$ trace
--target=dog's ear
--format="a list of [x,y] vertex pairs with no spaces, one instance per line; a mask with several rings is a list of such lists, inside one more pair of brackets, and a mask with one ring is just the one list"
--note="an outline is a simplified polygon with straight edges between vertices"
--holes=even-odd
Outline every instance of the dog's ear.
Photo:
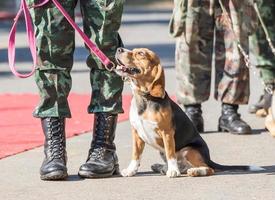
[[157,67],[157,72],[155,76],[155,78],[151,86],[150,91],[150,95],[154,97],[164,98],[165,94],[165,82],[164,71],[161,65],[159,63]]

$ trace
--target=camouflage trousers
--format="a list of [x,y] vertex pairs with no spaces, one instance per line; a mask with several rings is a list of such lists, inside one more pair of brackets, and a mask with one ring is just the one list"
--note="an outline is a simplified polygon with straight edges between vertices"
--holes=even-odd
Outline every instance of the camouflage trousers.
[[[238,49],[236,41],[240,41],[243,48],[248,52],[248,30],[244,30],[243,19],[244,14],[242,8],[242,1],[232,0],[223,0],[223,4],[230,16],[232,24],[228,22],[222,12],[219,2],[216,0],[189,0],[186,9],[186,18],[182,33],[176,40],[176,63],[177,77],[179,85],[179,89],[177,95],[179,103],[186,105],[202,103],[208,99],[210,95],[212,66],[215,65],[215,90],[214,95],[216,99],[225,103],[236,104],[247,104],[249,99],[249,71],[245,64],[243,57]],[[232,30],[234,27],[234,33]]]
[[[38,65],[35,74],[35,80],[39,89],[40,101],[34,112],[34,117],[71,117],[70,111],[67,98],[71,88],[72,82],[70,73],[73,65],[73,55],[75,47],[75,31],[56,7],[53,3],[49,3],[44,6],[31,9],[32,18],[35,25],[35,34],[37,43],[38,61]],[[83,23],[84,31],[91,40],[96,42],[98,46],[111,60],[115,62],[114,56],[117,48],[123,45],[118,32],[121,22],[124,0],[79,0]],[[90,81],[92,89],[91,101],[87,111],[90,113],[102,112],[119,113],[123,112],[122,105],[122,96],[123,82],[120,77],[113,72],[107,71],[101,63],[98,58],[91,54],[87,58],[87,64],[90,69]],[[78,0],[61,0],[59,1],[72,18],[74,18],[74,11]],[[30,5],[39,3],[39,0],[27,0]]]
[[[264,32],[261,26],[260,25],[256,33],[251,37],[251,41],[256,58],[257,62],[257,66],[260,70],[260,76],[264,83],[267,84],[275,84],[275,57],[272,52],[267,40]],[[257,1],[259,10],[262,18],[268,31],[271,40],[274,46],[275,44],[275,26],[274,22],[275,18],[275,4],[274,0],[259,0]]]

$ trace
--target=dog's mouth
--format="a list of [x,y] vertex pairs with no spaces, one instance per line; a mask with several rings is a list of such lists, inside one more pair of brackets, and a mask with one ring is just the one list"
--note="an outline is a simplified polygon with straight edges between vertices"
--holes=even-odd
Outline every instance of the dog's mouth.
[[129,75],[133,76],[141,73],[141,70],[139,68],[135,67],[129,67],[124,64],[120,59],[116,57],[116,58],[118,65],[116,68],[116,70],[121,76],[125,76]]

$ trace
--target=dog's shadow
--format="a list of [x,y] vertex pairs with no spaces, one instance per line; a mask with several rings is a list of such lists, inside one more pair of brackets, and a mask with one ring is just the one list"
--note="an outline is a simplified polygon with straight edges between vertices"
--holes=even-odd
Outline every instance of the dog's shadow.
[[216,172],[215,175],[240,175],[244,174],[242,175],[249,174],[262,174],[271,175],[275,175],[275,165],[270,165],[272,166],[260,166],[266,170],[258,171],[228,171],[220,172]]
[[[232,175],[237,175],[256,174],[262,174],[271,175],[275,175],[275,165],[270,165],[272,166],[260,166],[266,170],[258,171],[259,172],[246,171],[239,171],[231,172],[227,171],[221,172],[217,172],[213,175],[215,176]],[[139,172],[132,178],[137,177],[135,178],[146,177],[156,177],[165,176],[165,175],[151,171],[143,171]],[[72,174],[74,175],[69,175],[66,181],[72,182],[83,181],[86,179],[81,177],[80,177],[76,174]],[[123,178],[122,175],[115,175],[107,178]],[[183,174],[180,176],[176,178],[180,178],[187,177],[187,175],[185,174]],[[199,176],[202,178],[205,176]]]
[[266,175],[275,175],[275,165],[271,165],[273,166],[264,166],[262,167],[266,169],[266,173],[269,173]]
[[[237,171],[231,172],[227,171],[221,172],[215,172],[214,176],[233,175],[258,174],[275,175],[275,165],[270,165],[272,166],[260,166],[266,170],[264,170],[255,172],[249,171]],[[134,177],[138,178],[141,177],[156,177],[165,176],[165,175],[151,171],[139,171]],[[76,174],[72,174],[71,176],[70,174],[66,180],[67,181],[72,182],[83,181],[86,179],[81,177]],[[119,175],[115,175],[107,178],[122,178],[122,175],[118,174]],[[182,178],[187,176],[186,174],[182,174],[182,176],[176,178]],[[203,177],[202,175],[201,177]]]
[[[262,174],[271,175],[275,175],[275,165],[270,165],[272,166],[260,166],[266,170],[258,171],[234,171],[214,172],[216,173],[212,176],[234,175],[238,175],[255,174]],[[152,171],[146,171],[142,172],[138,172],[134,177],[148,177],[152,176],[156,177],[161,176],[165,176],[165,175],[158,173],[156,173]],[[187,177],[187,175],[185,174],[183,174],[180,176],[176,178],[180,178]],[[198,176],[202,178],[204,177],[208,177],[206,176]]]
[[142,172],[138,172],[135,176],[136,177],[143,177],[158,176],[164,176],[162,174],[151,171],[140,171]]

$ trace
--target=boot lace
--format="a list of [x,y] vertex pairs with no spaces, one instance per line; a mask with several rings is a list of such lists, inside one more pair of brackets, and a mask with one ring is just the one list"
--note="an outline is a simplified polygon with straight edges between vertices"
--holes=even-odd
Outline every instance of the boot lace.
[[94,138],[92,144],[92,148],[99,148],[103,146],[106,146],[111,145],[113,144],[109,144],[110,136],[109,132],[110,132],[112,128],[108,120],[112,120],[108,118],[107,118],[102,114],[97,117],[95,126],[93,127],[96,127],[96,131],[97,133],[93,135]]
[[49,144],[49,150],[51,154],[51,158],[54,159],[60,159],[64,157],[64,151],[65,153],[64,145],[65,147],[64,142],[63,131],[63,125],[59,120],[55,119],[50,119],[48,125],[48,133],[50,141]]
[[91,147],[89,151],[89,155],[88,160],[92,159],[95,160],[99,160],[103,159],[106,152],[107,151],[109,151],[114,148],[114,144],[111,142],[110,141],[110,132],[112,128],[111,124],[109,120],[113,120],[112,119],[110,116],[109,118],[107,117],[103,114],[99,114],[97,118],[96,119],[95,124],[94,126],[96,130],[94,133],[93,138],[94,136],[92,143],[91,142]]
[[92,159],[95,160],[102,160],[104,158],[105,152],[105,148],[101,147],[97,147],[99,148],[94,148],[89,150],[89,158],[88,160]]

